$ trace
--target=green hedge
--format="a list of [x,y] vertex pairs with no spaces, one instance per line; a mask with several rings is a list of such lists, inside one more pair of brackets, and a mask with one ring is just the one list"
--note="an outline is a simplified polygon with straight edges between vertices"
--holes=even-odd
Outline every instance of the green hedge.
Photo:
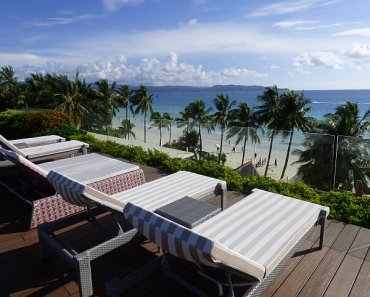
[[221,179],[226,181],[228,189],[237,191],[249,194],[253,188],[257,188],[320,204],[330,207],[330,218],[349,223],[365,227],[370,229],[370,197],[366,196],[361,198],[355,197],[349,192],[331,192],[320,194],[312,188],[301,182],[289,183],[274,180],[270,178],[253,176],[254,177],[245,178],[228,167],[213,162],[203,161],[193,162],[181,159],[171,159],[167,154],[154,150],[145,151],[143,148],[134,146],[126,146],[110,141],[101,141],[90,135],[82,135],[71,137],[74,139],[88,142],[93,151],[100,152],[142,164],[158,168],[165,172],[170,173],[182,170],[189,171]]
[[59,111],[51,110],[30,111],[14,110],[7,110],[3,112],[0,112],[0,134],[9,139],[13,139],[29,137],[41,134],[43,134],[47,131],[55,129],[59,127],[64,124],[71,125],[71,121],[69,117],[64,113]]

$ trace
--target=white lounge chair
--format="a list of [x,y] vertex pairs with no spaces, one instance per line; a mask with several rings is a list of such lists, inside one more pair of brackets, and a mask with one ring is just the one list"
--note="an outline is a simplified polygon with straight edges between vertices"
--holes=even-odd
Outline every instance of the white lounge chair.
[[[218,195],[221,195],[221,203],[222,207],[226,207],[226,184],[224,181],[208,177],[193,173],[181,171],[125,191],[111,195],[107,195],[89,186],[76,181],[51,170],[48,176],[50,182],[61,196],[68,200],[69,203],[80,206],[88,206],[92,203],[107,207],[109,210],[116,211],[123,220],[122,211],[127,203],[132,202],[147,208],[153,210],[180,199],[186,196],[191,196],[200,200],[207,200]],[[38,228],[39,238],[39,243],[42,255],[48,255],[50,249],[54,249],[76,269],[79,277],[80,292],[82,296],[90,296],[93,292],[91,270],[91,261],[128,242],[137,234],[137,231],[124,221],[118,225],[118,231],[113,238],[78,254],[75,253],[65,245],[62,245],[58,239],[53,235],[54,229],[53,224],[47,224],[43,225]]]
[[[96,189],[109,194],[120,192],[145,183],[145,179],[143,171],[136,165],[124,162],[94,153],[75,157],[38,164],[35,164],[14,152],[0,148],[0,153],[8,160],[14,163],[22,169],[20,173],[16,175],[17,183],[23,182],[22,189],[20,192],[14,185],[14,177],[0,179],[0,184],[21,199],[28,205],[31,206],[30,223],[30,228],[34,228],[41,224],[54,221],[71,215],[86,209],[83,207],[74,205],[67,202],[58,195],[54,195],[46,197],[39,194],[36,199],[29,198],[30,192],[34,192],[32,186],[41,180],[48,184],[47,176],[51,169],[74,179],[83,184],[87,184]],[[22,179],[24,171],[31,172]]]
[[72,156],[78,153],[87,154],[87,148],[90,146],[86,143],[74,140],[47,144],[43,145],[33,146],[23,148],[19,148],[15,145],[0,135],[0,141],[2,145],[11,150],[24,157],[33,161],[39,161],[68,156]]
[[[169,264],[169,255],[184,259],[195,264],[200,268],[200,274],[218,286],[219,295],[223,295],[222,286],[229,286],[229,296],[234,296],[233,286],[237,285],[250,286],[248,296],[258,296],[276,275],[283,265],[292,255],[295,249],[310,230],[319,223],[321,227],[320,248],[321,250],[324,238],[324,227],[329,208],[319,205],[264,191],[255,189],[252,194],[247,196],[221,213],[217,214],[208,220],[190,229],[181,225],[145,208],[130,203],[126,205],[123,211],[125,217],[139,232],[162,248],[166,252],[162,262],[165,274],[185,286],[199,296],[206,296],[201,290],[174,272]],[[209,271],[225,271],[225,280],[221,281],[215,278]],[[232,280],[232,276],[243,277],[246,281],[234,284]],[[194,212],[199,211],[195,207]]]
[[[65,138],[57,135],[45,135],[47,136],[43,136],[28,138],[16,139],[12,140],[8,140],[8,142],[21,149],[24,148],[42,145],[48,144],[61,142],[65,141]],[[2,135],[3,139],[5,138]]]

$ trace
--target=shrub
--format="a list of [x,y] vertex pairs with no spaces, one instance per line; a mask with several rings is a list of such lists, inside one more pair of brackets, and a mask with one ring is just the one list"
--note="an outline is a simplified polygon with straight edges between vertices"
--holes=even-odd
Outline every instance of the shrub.
[[41,111],[28,112],[25,119],[25,123],[31,135],[37,133],[58,128],[60,126],[63,124],[71,125],[71,119],[64,113],[59,111],[51,110],[45,110]]
[[28,135],[25,128],[25,120],[27,113],[27,112],[19,110],[7,110],[3,112],[0,112],[0,134],[4,136],[5,138],[14,139],[20,138],[27,137]]
[[72,139],[70,138],[74,135],[82,135],[87,134],[87,132],[81,129],[76,128],[71,126],[68,124],[63,124],[58,127],[54,129],[48,130],[40,133],[36,133],[32,135],[35,136],[50,135],[54,135],[53,134],[61,136],[67,139]]
[[253,188],[257,188],[307,201],[324,205],[330,207],[330,218],[365,227],[370,229],[370,197],[366,196],[360,198],[352,196],[350,192],[330,192],[321,194],[302,182],[290,183],[279,181],[266,177],[259,177],[255,176],[244,178],[229,167],[205,160],[194,162],[176,158],[172,160],[167,154],[154,150],[145,151],[142,147],[134,147],[121,145],[111,141],[101,141],[90,135],[80,135],[71,137],[89,143],[92,150],[108,154],[125,159],[158,168],[166,172],[170,173],[182,170],[189,171],[225,180],[227,184],[228,189],[242,192],[249,194]]
[[43,133],[43,135],[47,135],[50,130],[56,129],[63,124],[71,124],[70,118],[66,114],[62,112],[52,110],[30,111],[12,110],[8,110],[0,113],[0,134],[7,138],[12,139],[22,138],[29,137]]

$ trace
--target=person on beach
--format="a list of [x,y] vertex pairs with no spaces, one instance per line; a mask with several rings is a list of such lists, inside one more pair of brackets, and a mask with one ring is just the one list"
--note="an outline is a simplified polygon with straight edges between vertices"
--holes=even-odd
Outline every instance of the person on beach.
[[232,152],[235,152],[235,145],[232,149]]
[[216,144],[216,150],[219,151],[220,147],[220,145],[218,144]]
[[275,158],[275,163],[274,161],[275,167],[276,169],[277,165],[277,158]]

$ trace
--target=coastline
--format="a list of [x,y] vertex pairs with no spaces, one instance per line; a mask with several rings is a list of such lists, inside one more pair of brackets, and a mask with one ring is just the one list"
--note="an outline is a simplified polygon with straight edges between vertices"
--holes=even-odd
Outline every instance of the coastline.
[[[175,150],[163,147],[159,147],[159,132],[158,128],[150,128],[147,122],[147,143],[143,142],[143,121],[137,118],[131,119],[135,126],[133,130],[136,136],[135,140],[131,138],[128,140],[120,138],[114,140],[124,144],[136,146],[141,146],[146,149],[150,148],[169,153],[171,157],[175,157],[178,153],[179,157],[188,156],[193,154],[183,151]],[[288,139],[282,140],[282,136],[276,136],[274,141],[268,173],[267,175],[274,179],[279,180],[282,172],[286,156],[288,145]],[[264,161],[268,157],[269,145],[270,143],[267,135],[260,135],[261,144],[253,144],[247,141],[244,163],[251,161],[256,164],[261,160],[264,165],[256,168],[260,175],[264,175],[266,164]],[[238,144],[233,151],[235,144],[235,138],[231,138],[229,142],[224,136],[223,151],[226,155],[227,159],[225,165],[235,169],[241,165],[242,157],[242,143]],[[203,144],[203,151],[217,155],[217,145],[219,145],[221,136],[219,131],[215,131],[209,134],[205,131],[202,132]],[[291,154],[283,181],[288,181],[295,177],[300,164],[291,164],[298,160],[298,156]],[[302,133],[295,133],[293,140],[291,151],[302,148],[301,141]],[[183,134],[183,129],[173,125],[171,139],[176,140]],[[169,142],[169,131],[166,129],[162,129],[162,144]],[[119,127],[119,119],[115,118],[113,122],[113,128]],[[277,166],[275,166],[275,157],[277,162]],[[256,158],[253,156],[256,152]],[[173,152],[168,151],[173,150]]]

